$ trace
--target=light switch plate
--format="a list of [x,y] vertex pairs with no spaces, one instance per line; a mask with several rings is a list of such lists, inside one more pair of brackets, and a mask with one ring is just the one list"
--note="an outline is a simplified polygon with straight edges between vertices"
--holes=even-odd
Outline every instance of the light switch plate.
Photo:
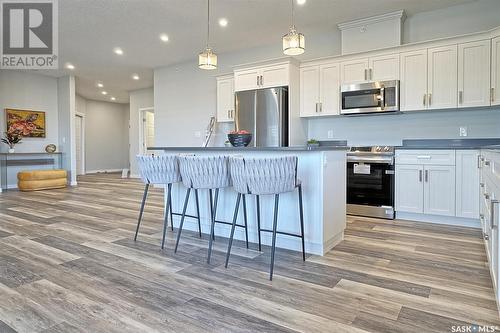
[[465,126],[461,126],[459,130],[459,133],[460,137],[467,137],[468,135],[468,128]]
[[327,134],[327,138],[329,139],[333,139],[334,136],[333,131],[334,130],[328,130]]

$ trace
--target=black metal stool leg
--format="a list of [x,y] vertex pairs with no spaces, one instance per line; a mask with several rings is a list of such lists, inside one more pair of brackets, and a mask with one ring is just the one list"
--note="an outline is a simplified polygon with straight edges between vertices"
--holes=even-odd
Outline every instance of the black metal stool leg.
[[174,252],[175,254],[177,251],[178,246],[182,230],[188,203],[191,190],[191,188],[188,188],[186,194],[183,210],[181,219],[177,236],[176,244]]
[[[216,220],[216,217],[218,205],[219,189],[220,188],[216,188],[215,190],[214,207],[214,220]],[[215,242],[215,231],[212,235],[212,238]]]
[[258,241],[259,251],[262,251],[261,246],[261,238],[260,215],[260,196],[258,195],[256,195],[256,200],[257,218],[257,225],[258,237]]
[[246,243],[246,247],[248,250],[249,246],[248,235],[247,216],[247,213],[246,198],[245,194],[242,195],[243,199],[243,208],[244,220]]
[[209,244],[207,258],[207,263],[209,264],[210,262],[212,250],[213,237],[215,224],[215,219],[213,203],[213,194],[212,189],[209,189],[209,194],[211,213],[211,225],[209,239]]
[[161,247],[161,249],[164,249],[164,247],[166,232],[168,224],[168,218],[169,212],[172,208],[170,207],[171,199],[171,185],[173,184],[168,184],[167,187],[167,193],[166,206],[164,219],[163,232]]
[[201,222],[200,215],[199,202],[198,189],[195,189],[195,199],[196,203],[197,217],[198,223],[199,235],[200,239],[202,237]]
[[270,280],[272,281],[274,266],[275,249],[276,241],[276,236],[278,217],[279,196],[279,194],[275,194],[275,198],[274,217],[273,226],[272,245],[271,254],[270,275]]
[[226,255],[225,267],[227,268],[230,255],[234,234],[235,229],[236,225],[240,202],[242,194],[238,192],[235,208],[230,236],[229,240],[228,249]]
[[145,186],[145,188],[141,205],[138,221],[134,238],[134,241],[136,241],[139,229],[140,224],[142,219],[145,205],[147,197],[149,186],[150,185],[148,182]]
[[306,257],[305,253],[305,249],[304,230],[304,223],[303,208],[302,191],[302,187],[300,184],[298,187],[299,201],[300,221],[301,230],[302,250],[303,261],[305,261]]
[[[173,232],[174,228],[173,211],[172,200],[172,196],[171,193],[169,199],[170,213],[171,229]],[[170,185],[170,194],[171,192],[171,183]]]

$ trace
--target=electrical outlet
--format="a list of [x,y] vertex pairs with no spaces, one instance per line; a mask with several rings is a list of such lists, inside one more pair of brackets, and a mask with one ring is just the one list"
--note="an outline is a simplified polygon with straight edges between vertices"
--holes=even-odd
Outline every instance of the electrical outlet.
[[333,131],[334,130],[328,130],[327,134],[327,138],[329,139],[333,139],[334,136]]
[[467,137],[468,135],[468,128],[465,126],[461,126],[459,130],[459,135],[462,137]]

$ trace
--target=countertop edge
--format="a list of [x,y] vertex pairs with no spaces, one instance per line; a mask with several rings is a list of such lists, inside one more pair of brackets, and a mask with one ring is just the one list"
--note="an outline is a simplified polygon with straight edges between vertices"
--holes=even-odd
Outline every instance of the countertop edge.
[[272,152],[274,151],[279,152],[283,151],[284,152],[294,151],[301,152],[310,152],[333,151],[347,151],[349,148],[346,146],[324,146],[314,147],[299,146],[295,147],[148,147],[148,150],[155,151],[216,151],[239,152]]

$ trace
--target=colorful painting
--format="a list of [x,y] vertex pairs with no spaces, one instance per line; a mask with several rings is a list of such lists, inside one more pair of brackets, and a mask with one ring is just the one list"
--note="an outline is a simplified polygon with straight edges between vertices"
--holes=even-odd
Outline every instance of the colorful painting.
[[32,138],[46,138],[46,127],[45,112],[39,111],[22,110],[14,109],[5,109],[6,113],[7,121],[7,132],[16,131],[21,133],[23,137]]

